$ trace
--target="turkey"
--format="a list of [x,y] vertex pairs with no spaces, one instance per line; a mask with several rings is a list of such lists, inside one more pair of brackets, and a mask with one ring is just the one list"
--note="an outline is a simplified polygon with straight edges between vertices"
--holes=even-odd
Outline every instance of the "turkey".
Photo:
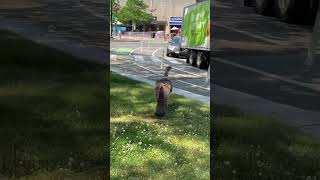
[[168,77],[168,74],[172,67],[168,66],[165,71],[164,78],[160,79],[155,82],[155,87],[154,91],[157,102],[157,106],[155,114],[155,116],[162,117],[164,116],[167,110],[168,102],[168,100],[173,88],[172,89],[172,84]]

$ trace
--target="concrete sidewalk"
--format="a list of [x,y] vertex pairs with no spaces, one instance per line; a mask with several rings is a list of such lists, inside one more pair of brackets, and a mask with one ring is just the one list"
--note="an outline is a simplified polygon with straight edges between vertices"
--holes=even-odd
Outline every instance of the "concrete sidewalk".
[[246,114],[251,115],[263,116],[267,118],[271,118],[275,120],[291,127],[300,129],[304,132],[312,135],[312,136],[320,138],[320,111],[311,111],[305,110],[291,106],[277,103],[255,96],[229,89],[216,85],[212,88],[214,96],[210,99],[214,104],[231,106],[239,109]]

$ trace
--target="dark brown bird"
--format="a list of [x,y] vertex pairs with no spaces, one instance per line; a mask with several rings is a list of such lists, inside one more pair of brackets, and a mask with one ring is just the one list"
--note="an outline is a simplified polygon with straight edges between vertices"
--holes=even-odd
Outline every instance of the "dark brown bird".
[[173,89],[172,84],[168,77],[168,74],[172,67],[168,66],[165,71],[164,78],[161,79],[156,81],[154,90],[155,96],[157,100],[157,106],[155,114],[155,116],[163,117],[165,114],[167,110],[168,102],[169,97]]

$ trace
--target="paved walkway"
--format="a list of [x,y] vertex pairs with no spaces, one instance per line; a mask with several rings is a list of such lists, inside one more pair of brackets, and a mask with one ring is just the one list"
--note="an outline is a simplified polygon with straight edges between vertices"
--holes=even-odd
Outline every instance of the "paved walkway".
[[202,102],[209,104],[210,100],[210,85],[209,80],[210,79],[206,80],[207,76],[207,71],[196,68],[186,64],[184,60],[176,58],[165,57],[162,60],[162,50],[152,47],[143,49],[142,55],[139,49],[127,48],[113,48],[111,51],[111,70],[120,74],[136,80],[145,82],[153,86],[155,81],[163,76],[165,67],[168,66],[174,67],[170,72],[169,76],[172,81],[174,88],[174,93],[189,97]]
[[158,41],[167,42],[170,40],[166,39],[166,40],[162,38],[157,38],[145,37],[133,36],[125,35],[121,35],[121,40],[119,36],[115,36],[113,37],[113,41],[144,41],[148,40],[153,41]]
[[214,95],[210,100],[216,104],[231,106],[239,108],[243,112],[250,115],[254,115],[266,117],[267,119],[271,119],[270,118],[294,128],[297,128],[307,133],[320,138],[320,112],[301,109],[293,106],[278,103],[256,96],[229,89],[216,85],[213,86]]

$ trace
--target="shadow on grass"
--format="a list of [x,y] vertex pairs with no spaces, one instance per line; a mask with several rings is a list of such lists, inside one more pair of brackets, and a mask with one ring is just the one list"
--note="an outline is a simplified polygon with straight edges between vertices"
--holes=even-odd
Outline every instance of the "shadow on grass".
[[215,119],[211,130],[216,133],[213,137],[214,159],[214,168],[216,179],[302,179],[306,179],[308,176],[313,177],[320,177],[320,140],[308,136],[303,133],[264,118],[250,117],[240,113],[235,109],[218,106],[214,106]]
[[60,169],[67,169],[77,172],[89,172],[95,176],[106,177],[106,168],[108,140],[107,128],[108,107],[106,94],[108,73],[108,68],[82,60],[77,59],[55,50],[27,41],[16,35],[5,31],[0,31],[0,48],[3,50],[1,54],[0,79],[0,112],[1,116],[0,127],[0,140],[1,144],[0,153],[0,174],[11,177],[20,177],[33,174],[41,170],[53,171]]

